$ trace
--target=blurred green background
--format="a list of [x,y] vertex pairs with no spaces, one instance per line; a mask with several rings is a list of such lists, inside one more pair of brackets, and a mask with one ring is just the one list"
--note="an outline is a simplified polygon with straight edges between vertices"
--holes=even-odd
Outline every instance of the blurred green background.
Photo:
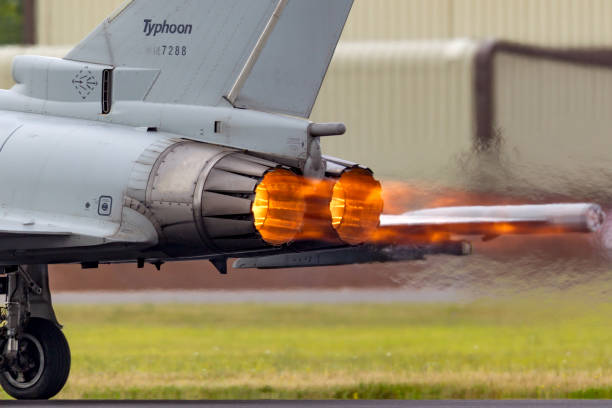
[[0,44],[20,44],[23,40],[23,8],[21,0],[0,0]]
[[582,292],[552,296],[531,296],[507,299],[486,299],[454,303],[299,305],[224,304],[192,305],[151,304],[131,305],[60,305],[57,311],[71,345],[72,355],[71,376],[59,399],[407,399],[612,398],[612,326],[608,324],[612,311],[612,304],[604,297],[593,296],[586,301]]

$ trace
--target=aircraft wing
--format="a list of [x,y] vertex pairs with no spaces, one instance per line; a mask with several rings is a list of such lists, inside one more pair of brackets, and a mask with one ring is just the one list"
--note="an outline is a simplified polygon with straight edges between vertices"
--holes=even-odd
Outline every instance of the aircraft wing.
[[28,221],[22,222],[4,219],[0,219],[0,236],[10,236],[15,235],[19,236],[26,235],[39,235],[62,236],[72,235],[72,233],[65,228],[59,226],[47,224],[38,224],[33,221]]
[[122,223],[93,221],[87,218],[72,216],[56,216],[35,212],[28,212],[9,210],[0,213],[0,252],[4,250],[37,250],[54,248],[60,250],[64,248],[95,246],[107,244],[134,245],[154,245],[158,238],[154,227],[147,218],[129,208],[123,208]]

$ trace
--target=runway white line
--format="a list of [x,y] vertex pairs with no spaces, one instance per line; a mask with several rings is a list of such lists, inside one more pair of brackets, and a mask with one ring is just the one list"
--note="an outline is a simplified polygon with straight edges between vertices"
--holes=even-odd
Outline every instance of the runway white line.
[[363,303],[378,304],[401,303],[455,303],[470,300],[470,295],[454,290],[371,289],[344,289],[342,290],[262,290],[226,291],[147,291],[125,292],[71,292],[53,293],[53,303],[58,304],[140,304],[144,303],[161,304],[232,304],[245,303],[268,304],[350,304]]

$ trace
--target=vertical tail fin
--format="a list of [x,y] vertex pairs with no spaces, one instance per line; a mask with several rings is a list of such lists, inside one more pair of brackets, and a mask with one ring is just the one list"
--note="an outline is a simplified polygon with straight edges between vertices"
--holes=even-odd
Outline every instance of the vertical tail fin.
[[67,55],[66,59],[113,66],[159,70],[158,77],[145,97],[145,101],[156,102],[214,106],[224,103],[231,90],[235,91],[232,103],[239,107],[287,113],[305,117],[309,115],[354,0],[131,0],[105,21]]

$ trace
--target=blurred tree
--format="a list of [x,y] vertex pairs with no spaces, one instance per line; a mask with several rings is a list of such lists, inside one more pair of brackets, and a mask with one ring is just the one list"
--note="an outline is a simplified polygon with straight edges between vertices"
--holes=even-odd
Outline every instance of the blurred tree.
[[21,44],[23,40],[23,13],[22,0],[0,0],[0,44]]

